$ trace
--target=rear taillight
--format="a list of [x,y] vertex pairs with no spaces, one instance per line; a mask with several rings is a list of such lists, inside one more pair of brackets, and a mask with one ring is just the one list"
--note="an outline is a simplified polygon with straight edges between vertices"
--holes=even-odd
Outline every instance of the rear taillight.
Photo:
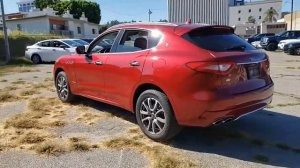
[[235,65],[235,63],[231,62],[191,62],[186,64],[187,66],[188,67],[196,71],[203,72],[213,73],[218,74],[226,75],[226,74],[230,73],[230,72]]
[[269,74],[270,76],[270,62],[268,57],[266,60],[262,62],[262,66],[266,72],[268,76]]

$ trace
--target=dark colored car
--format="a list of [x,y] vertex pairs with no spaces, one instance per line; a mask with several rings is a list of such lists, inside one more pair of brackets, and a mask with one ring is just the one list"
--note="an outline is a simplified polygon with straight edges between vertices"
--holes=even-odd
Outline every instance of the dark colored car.
[[227,26],[219,26],[195,24],[187,24],[181,25],[166,23],[141,24],[128,24],[111,27],[92,42],[87,49],[83,46],[77,48],[77,54],[62,57],[55,63],[54,70],[55,83],[59,99],[64,102],[70,102],[76,94],[123,108],[135,114],[137,122],[144,133],[153,140],[164,141],[173,137],[181,130],[182,126],[197,126],[206,127],[235,120],[247,114],[264,108],[271,102],[273,93],[273,84],[270,74],[269,58],[265,53],[255,48],[244,40],[234,34],[234,29]]
[[252,42],[256,41],[260,41],[261,39],[261,38],[270,36],[274,36],[276,34],[272,33],[264,33],[260,34],[256,34],[246,39],[247,42],[251,44]]
[[289,54],[292,55],[300,55],[300,42],[294,42],[296,43],[291,43],[284,46],[284,52]]
[[300,31],[285,31],[280,33],[275,35],[275,36],[264,37],[262,38],[260,43],[263,49],[265,49],[269,51],[274,51],[278,48],[278,44],[281,40],[292,39],[298,39],[296,38],[300,37]]

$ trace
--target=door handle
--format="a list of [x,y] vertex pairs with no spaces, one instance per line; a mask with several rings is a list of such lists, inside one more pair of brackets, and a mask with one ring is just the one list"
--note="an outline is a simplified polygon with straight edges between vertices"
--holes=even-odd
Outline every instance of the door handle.
[[96,61],[95,64],[98,65],[102,65],[104,64],[100,61]]
[[134,61],[129,64],[132,66],[140,66],[140,63],[138,61]]

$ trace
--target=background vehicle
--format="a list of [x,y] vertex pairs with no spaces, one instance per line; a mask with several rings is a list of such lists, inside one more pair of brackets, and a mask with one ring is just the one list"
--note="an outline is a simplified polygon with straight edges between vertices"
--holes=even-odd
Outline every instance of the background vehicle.
[[279,42],[278,47],[279,49],[283,50],[285,45],[287,45],[291,43],[298,42],[300,42],[300,37],[296,38],[298,39],[293,39],[283,40]]
[[287,44],[284,46],[284,52],[289,54],[292,55],[300,55],[300,40],[299,42],[295,42]]
[[250,44],[252,45],[256,48],[262,48],[261,44],[260,46],[260,41],[255,41]]
[[247,42],[251,44],[253,42],[262,40],[261,39],[261,38],[270,36],[274,36],[276,34],[272,33],[263,33],[261,34],[256,34],[246,39]]
[[275,51],[278,47],[278,45],[281,40],[292,39],[298,39],[296,38],[300,37],[300,31],[285,31],[280,33],[275,35],[275,36],[264,37],[261,39],[261,43],[260,43],[262,47],[263,48],[269,51]]
[[52,40],[47,40],[39,42],[31,46],[27,46],[25,53],[25,57],[29,59],[34,63],[36,64],[44,62],[53,62],[63,55],[65,55],[72,54],[76,52],[76,48],[77,46],[81,46],[82,44],[76,42],[72,39],[50,39]]
[[80,39],[88,43],[90,43],[95,39]]
[[137,121],[142,131],[150,138],[159,141],[164,141],[170,139],[180,131],[182,126],[199,126],[206,127],[235,120],[244,115],[261,109],[271,102],[273,91],[273,83],[270,76],[268,56],[259,50],[257,50],[243,39],[234,34],[233,28],[225,26],[214,26],[195,24],[180,25],[165,23],[154,23],[150,24],[132,24],[118,25],[109,29],[90,44],[87,51],[84,46],[77,47],[77,54],[62,57],[55,63],[54,72],[58,97],[64,102],[70,102],[77,95],[86,97],[114,105],[135,113]]

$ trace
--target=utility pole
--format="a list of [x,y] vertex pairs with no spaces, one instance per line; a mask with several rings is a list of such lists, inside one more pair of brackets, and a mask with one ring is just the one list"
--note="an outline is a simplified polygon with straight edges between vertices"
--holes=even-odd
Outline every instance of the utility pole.
[[151,22],[151,15],[153,12],[149,9],[148,13],[149,17],[149,22]]
[[5,43],[6,55],[5,64],[7,64],[11,59],[9,45],[8,37],[7,32],[6,22],[4,8],[3,0],[0,0],[1,4],[1,8],[3,28]]
[[291,0],[291,21],[290,30],[294,29],[293,28],[293,10],[294,4],[294,0]]

